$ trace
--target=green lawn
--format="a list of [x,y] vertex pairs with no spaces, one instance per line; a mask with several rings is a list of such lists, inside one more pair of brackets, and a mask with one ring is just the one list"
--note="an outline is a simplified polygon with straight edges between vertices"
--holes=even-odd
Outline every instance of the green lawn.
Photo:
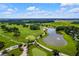
[[10,56],[13,54],[16,56],[18,56],[22,54],[22,51],[18,48],[16,49],[15,49],[7,53],[9,57]]
[[[21,33],[19,37],[15,37],[14,38],[13,33],[7,33],[9,32],[5,33],[0,27],[0,41],[4,42],[5,44],[4,48],[2,49],[4,49],[11,46],[18,44],[17,43],[10,41],[13,40],[19,42],[24,42],[24,44],[27,40],[26,37],[31,37],[28,39],[33,40],[35,40],[35,38],[43,32],[42,30],[30,30],[29,28],[25,27],[24,27],[21,25],[15,25],[17,24],[10,25],[6,23],[5,24],[6,26],[11,27],[15,27],[19,28],[19,30]],[[7,36],[5,37],[2,36],[2,35]],[[7,37],[10,37],[8,38],[10,39],[6,38]],[[32,38],[33,38],[33,39],[29,39]],[[2,50],[1,48],[0,50]]]
[[20,33],[21,33],[19,37],[15,37],[14,38],[13,33],[5,33],[1,30],[0,30],[2,33],[0,34],[2,34],[15,40],[21,42],[26,42],[26,37],[31,36],[35,36],[36,37],[42,33],[44,32],[41,30],[30,30],[29,28],[25,27],[24,27],[21,25],[17,25],[13,24],[15,25],[7,25],[5,26],[11,27],[15,27],[19,28]]
[[49,56],[53,55],[53,53],[43,49],[43,48],[35,46],[36,45],[33,45],[29,47],[28,55],[29,54],[31,56]]
[[4,42],[4,47],[1,49],[0,50],[4,49],[17,44],[18,43],[13,42],[8,39],[4,37],[0,36],[0,41],[3,42]]
[[33,48],[32,50],[33,56],[46,56],[47,55],[46,52],[45,52],[42,50],[38,48]]
[[[6,23],[4,23],[6,26],[11,27],[15,27],[19,28],[19,30],[21,33],[19,37],[15,37],[14,38],[13,33],[4,33],[2,29],[0,27],[0,34],[1,34],[6,36],[9,37],[15,41],[20,42],[25,42],[28,40],[26,39],[27,37],[30,38],[31,40],[35,40],[35,38],[41,34],[42,33],[44,32],[41,30],[30,30],[29,28],[25,27],[24,27],[21,25],[15,25],[17,24],[10,25]],[[43,45],[51,49],[55,49],[61,52],[69,55],[74,56],[76,52],[76,45],[75,47],[76,43],[77,42],[73,41],[72,37],[63,32],[62,31],[62,36],[63,34],[64,38],[68,43],[66,46],[60,47],[50,46],[43,42],[43,39],[39,39],[38,42]],[[29,47],[29,52],[28,52],[30,56],[49,56],[53,55],[53,53],[49,52],[42,48],[38,47],[37,47],[34,45],[33,45]],[[62,26],[74,26],[79,27],[79,24],[72,24],[69,22],[55,22],[53,23],[43,23],[46,25],[50,25],[51,27]],[[17,43],[10,41],[10,39],[5,38],[7,37],[3,37],[0,35],[0,41],[4,42],[5,44],[5,46],[1,49],[0,50],[4,49],[11,46],[18,44],[19,43]],[[17,56],[21,54],[23,52],[18,50],[20,49],[14,49],[16,50],[12,50],[11,53],[8,54],[11,55],[12,53],[16,55]],[[32,37],[33,39],[31,39]]]
[[72,22],[64,21],[63,22],[61,21],[57,22],[55,22],[49,23],[43,23],[43,25],[46,25],[54,27],[61,26],[72,26],[79,27],[79,24],[72,24]]

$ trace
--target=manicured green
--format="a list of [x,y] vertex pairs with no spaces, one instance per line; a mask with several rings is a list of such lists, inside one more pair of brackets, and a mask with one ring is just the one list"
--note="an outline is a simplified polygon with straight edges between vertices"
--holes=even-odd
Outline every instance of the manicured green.
[[[65,21],[67,22],[63,21],[59,21],[61,22],[54,22],[48,23],[44,23],[42,24],[46,26],[41,26],[41,30],[31,30],[29,27],[31,26],[25,27],[22,26],[24,25],[18,25],[14,24],[10,25],[7,23],[5,23],[3,24],[9,27],[17,27],[18,28],[20,32],[20,36],[18,37],[14,37],[13,34],[15,33],[11,32],[13,33],[6,32],[6,34],[0,27],[0,41],[5,43],[5,46],[1,49],[0,50],[2,50],[8,47],[19,44],[21,43],[17,43],[13,42],[14,41],[18,42],[22,42],[27,43],[25,42],[29,39],[30,40],[35,40],[37,36],[38,36],[43,33],[43,32],[42,28],[48,26],[46,27],[50,27],[65,26],[72,26],[79,27],[79,24],[71,24],[71,22]],[[52,46],[47,45],[44,41],[43,43],[43,40],[46,36],[45,37],[41,39],[41,38],[37,40],[39,43],[51,49],[55,49],[63,53],[73,56],[76,54],[76,43],[71,36],[68,35],[62,31],[61,32],[64,38],[67,42],[68,44],[65,46],[60,47]],[[50,52],[49,52],[46,50],[38,46],[33,45],[29,47],[28,54],[31,56],[50,56],[54,54]],[[9,51],[12,53],[9,53],[9,55],[14,54],[17,56],[21,54],[23,52],[18,49],[14,49],[16,50]],[[5,37],[7,37],[11,38],[9,39]],[[2,25],[1,22],[0,25]],[[11,41],[12,39],[13,41]],[[3,35],[5,36],[2,36]]]
[[[19,28],[19,30],[21,33],[19,37],[14,37],[13,34],[15,33],[11,32],[13,33],[6,32],[6,34],[0,27],[0,41],[4,42],[5,44],[4,48],[2,49],[4,49],[11,46],[18,44],[21,44],[19,43],[15,43],[18,42],[22,42],[26,43],[27,40],[26,37],[29,37],[29,40],[35,40],[35,38],[43,32],[42,30],[30,30],[29,28],[25,27],[21,26],[23,25],[18,25],[14,24],[10,25],[6,23],[3,24],[6,25],[8,27],[15,27]],[[15,41],[17,42],[12,42]],[[2,50],[1,48],[0,50]],[[2,25],[2,24],[1,23],[1,25]],[[33,39],[31,39],[31,38],[32,38]],[[12,40],[14,41],[11,41]]]
[[33,48],[32,51],[33,55],[36,56],[46,56],[47,54],[45,52],[38,48]]
[[15,37],[14,38],[13,33],[4,33],[2,30],[2,34],[13,39],[13,40],[21,42],[26,42],[26,37],[29,37],[27,36],[32,35],[36,37],[42,33],[44,31],[40,30],[30,30],[29,28],[25,27],[21,26],[23,25],[19,25],[13,24],[15,25],[8,25],[8,24],[5,26],[11,27],[15,27],[19,28],[20,33],[21,33],[19,37]]
[[4,49],[17,44],[18,43],[13,42],[8,39],[4,37],[0,36],[0,41],[3,42],[4,42],[4,47],[1,49],[0,50]]
[[36,38],[34,37],[36,36],[30,35],[25,38],[28,40],[35,40]]
[[31,56],[49,56],[53,55],[53,53],[46,50],[38,46],[33,45],[29,47],[28,55],[29,54]]

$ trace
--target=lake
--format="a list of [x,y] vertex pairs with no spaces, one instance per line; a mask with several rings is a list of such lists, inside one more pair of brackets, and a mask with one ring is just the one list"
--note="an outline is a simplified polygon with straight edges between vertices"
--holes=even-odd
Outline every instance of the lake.
[[43,41],[48,45],[57,46],[63,46],[67,45],[67,41],[62,37],[64,36],[56,33],[56,29],[54,28],[48,28],[47,32],[48,34],[49,35],[45,38],[44,39]]

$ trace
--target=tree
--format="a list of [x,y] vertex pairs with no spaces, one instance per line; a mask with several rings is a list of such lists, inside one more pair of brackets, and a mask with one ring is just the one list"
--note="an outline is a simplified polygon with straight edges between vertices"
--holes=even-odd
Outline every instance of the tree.
[[77,56],[79,55],[79,42],[77,41],[76,45],[76,49],[77,53],[74,55]]
[[21,48],[23,44],[21,44],[17,46],[19,47],[20,48]]
[[77,37],[78,40],[79,38],[79,34],[75,37]]
[[19,30],[19,29],[15,27],[11,29],[13,29],[13,32],[18,32]]
[[6,28],[6,25],[1,25],[1,28],[4,29]]
[[8,50],[4,50],[2,53],[2,55],[5,54],[9,53],[6,51]]
[[55,56],[59,56],[59,51],[55,50],[53,50],[54,57]]
[[14,36],[16,37],[20,36],[20,32],[14,32]]
[[11,54],[11,56],[16,56],[13,54]]
[[56,27],[56,31],[64,30],[66,28],[63,26],[58,26],[60,27]]
[[30,29],[33,30],[40,30],[40,26],[38,25],[30,25]]
[[23,27],[28,27],[30,25],[23,24]]
[[41,33],[40,36],[41,39],[43,37]]
[[0,42],[0,48],[1,50],[4,46],[4,42]]

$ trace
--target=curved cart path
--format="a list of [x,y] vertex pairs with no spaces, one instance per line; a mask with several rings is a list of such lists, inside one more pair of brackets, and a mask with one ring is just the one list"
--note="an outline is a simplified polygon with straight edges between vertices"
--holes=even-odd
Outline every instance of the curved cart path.
[[14,49],[18,48],[18,45],[13,45],[15,46],[12,46],[0,51],[0,56],[4,56],[2,54],[3,51],[7,50],[7,52],[8,52]]
[[[53,50],[46,47],[39,43],[35,40],[36,43],[43,48],[47,50],[52,52]],[[62,56],[70,56],[66,54],[60,52],[59,55]]]
[[26,45],[25,47],[21,47],[23,48],[23,53],[19,56],[27,56],[28,55],[27,52],[28,50]]

